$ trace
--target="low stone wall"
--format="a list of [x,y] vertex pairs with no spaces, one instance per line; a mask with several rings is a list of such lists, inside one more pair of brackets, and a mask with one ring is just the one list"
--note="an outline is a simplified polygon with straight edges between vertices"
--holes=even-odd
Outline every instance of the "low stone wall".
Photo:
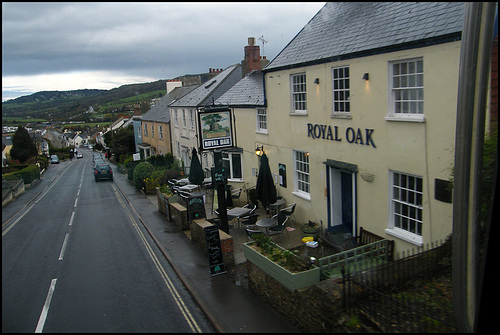
[[343,325],[345,318],[342,299],[342,285],[337,283],[333,280],[325,280],[306,288],[300,289],[293,292],[289,290],[252,263],[247,260],[247,265],[249,288],[255,294],[262,300],[272,306],[303,332],[311,333],[318,332],[345,332]]
[[181,230],[186,230],[190,229],[190,228],[187,217],[187,209],[179,203],[171,203],[170,205],[169,203],[171,222],[173,223]]
[[[206,247],[206,243],[204,231],[204,228],[213,225],[212,223],[204,219],[200,219],[198,220],[193,220],[190,225],[191,237],[191,241],[205,253],[208,258],[208,253]],[[233,238],[229,235],[223,231],[219,229],[219,234],[223,256],[223,259],[226,270],[235,267],[234,252]]]
[[20,180],[6,181],[2,181],[2,206],[3,206],[10,202],[16,197],[25,192],[25,185],[23,179],[18,179]]

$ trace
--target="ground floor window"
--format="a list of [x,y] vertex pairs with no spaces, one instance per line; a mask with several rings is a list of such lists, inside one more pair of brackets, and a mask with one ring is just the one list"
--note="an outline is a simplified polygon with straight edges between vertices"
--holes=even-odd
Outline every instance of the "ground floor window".
[[423,180],[421,177],[396,171],[390,171],[390,181],[391,191],[390,196],[391,200],[390,207],[390,216],[389,227],[395,234],[399,234],[410,239],[411,241],[418,242],[422,242],[422,230],[423,220],[422,216],[423,208]]
[[297,151],[293,150],[294,164],[294,186],[295,190],[294,191],[307,197],[310,197],[310,185],[309,162],[309,153],[307,152]]
[[239,180],[243,179],[242,163],[241,161],[242,157],[241,153],[224,152],[226,153],[222,153],[223,165],[228,172],[227,176],[229,180]]

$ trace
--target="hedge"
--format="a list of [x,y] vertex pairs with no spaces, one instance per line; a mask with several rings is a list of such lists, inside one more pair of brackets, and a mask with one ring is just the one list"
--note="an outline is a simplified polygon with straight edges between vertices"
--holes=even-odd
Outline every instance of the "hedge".
[[18,171],[2,175],[2,178],[6,180],[16,180],[22,178],[24,182],[24,184],[30,184],[36,179],[40,179],[40,170],[38,166],[33,164],[32,164]]

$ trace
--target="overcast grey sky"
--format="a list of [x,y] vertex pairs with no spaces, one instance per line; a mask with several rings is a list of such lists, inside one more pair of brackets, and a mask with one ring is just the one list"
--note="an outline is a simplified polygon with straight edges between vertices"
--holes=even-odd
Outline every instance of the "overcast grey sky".
[[[231,3],[155,2],[151,3],[141,2],[84,3],[2,2],[2,101],[40,91],[85,89],[109,89],[126,84],[148,82],[164,79],[171,79],[181,75],[208,72],[208,68],[224,68],[242,61],[248,37],[254,37],[261,48],[261,54],[271,60],[283,49],[323,6],[325,2]],[[267,41],[262,48],[261,35]]]

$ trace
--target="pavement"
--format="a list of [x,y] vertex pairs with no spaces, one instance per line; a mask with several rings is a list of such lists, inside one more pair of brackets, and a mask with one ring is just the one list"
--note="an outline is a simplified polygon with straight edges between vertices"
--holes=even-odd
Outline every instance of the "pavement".
[[[138,217],[193,298],[218,333],[255,333],[259,332],[294,333],[301,331],[285,319],[286,318],[269,305],[265,303],[243,285],[239,277],[235,275],[234,270],[214,276],[210,275],[208,256],[200,249],[191,242],[188,234],[182,232],[162,214],[158,210],[156,196],[148,196],[137,190],[127,178],[126,174],[119,172],[116,165],[112,164],[114,172],[114,182],[123,194]],[[242,253],[241,243],[246,242],[246,236],[240,231],[234,239],[236,268],[246,261]]]

